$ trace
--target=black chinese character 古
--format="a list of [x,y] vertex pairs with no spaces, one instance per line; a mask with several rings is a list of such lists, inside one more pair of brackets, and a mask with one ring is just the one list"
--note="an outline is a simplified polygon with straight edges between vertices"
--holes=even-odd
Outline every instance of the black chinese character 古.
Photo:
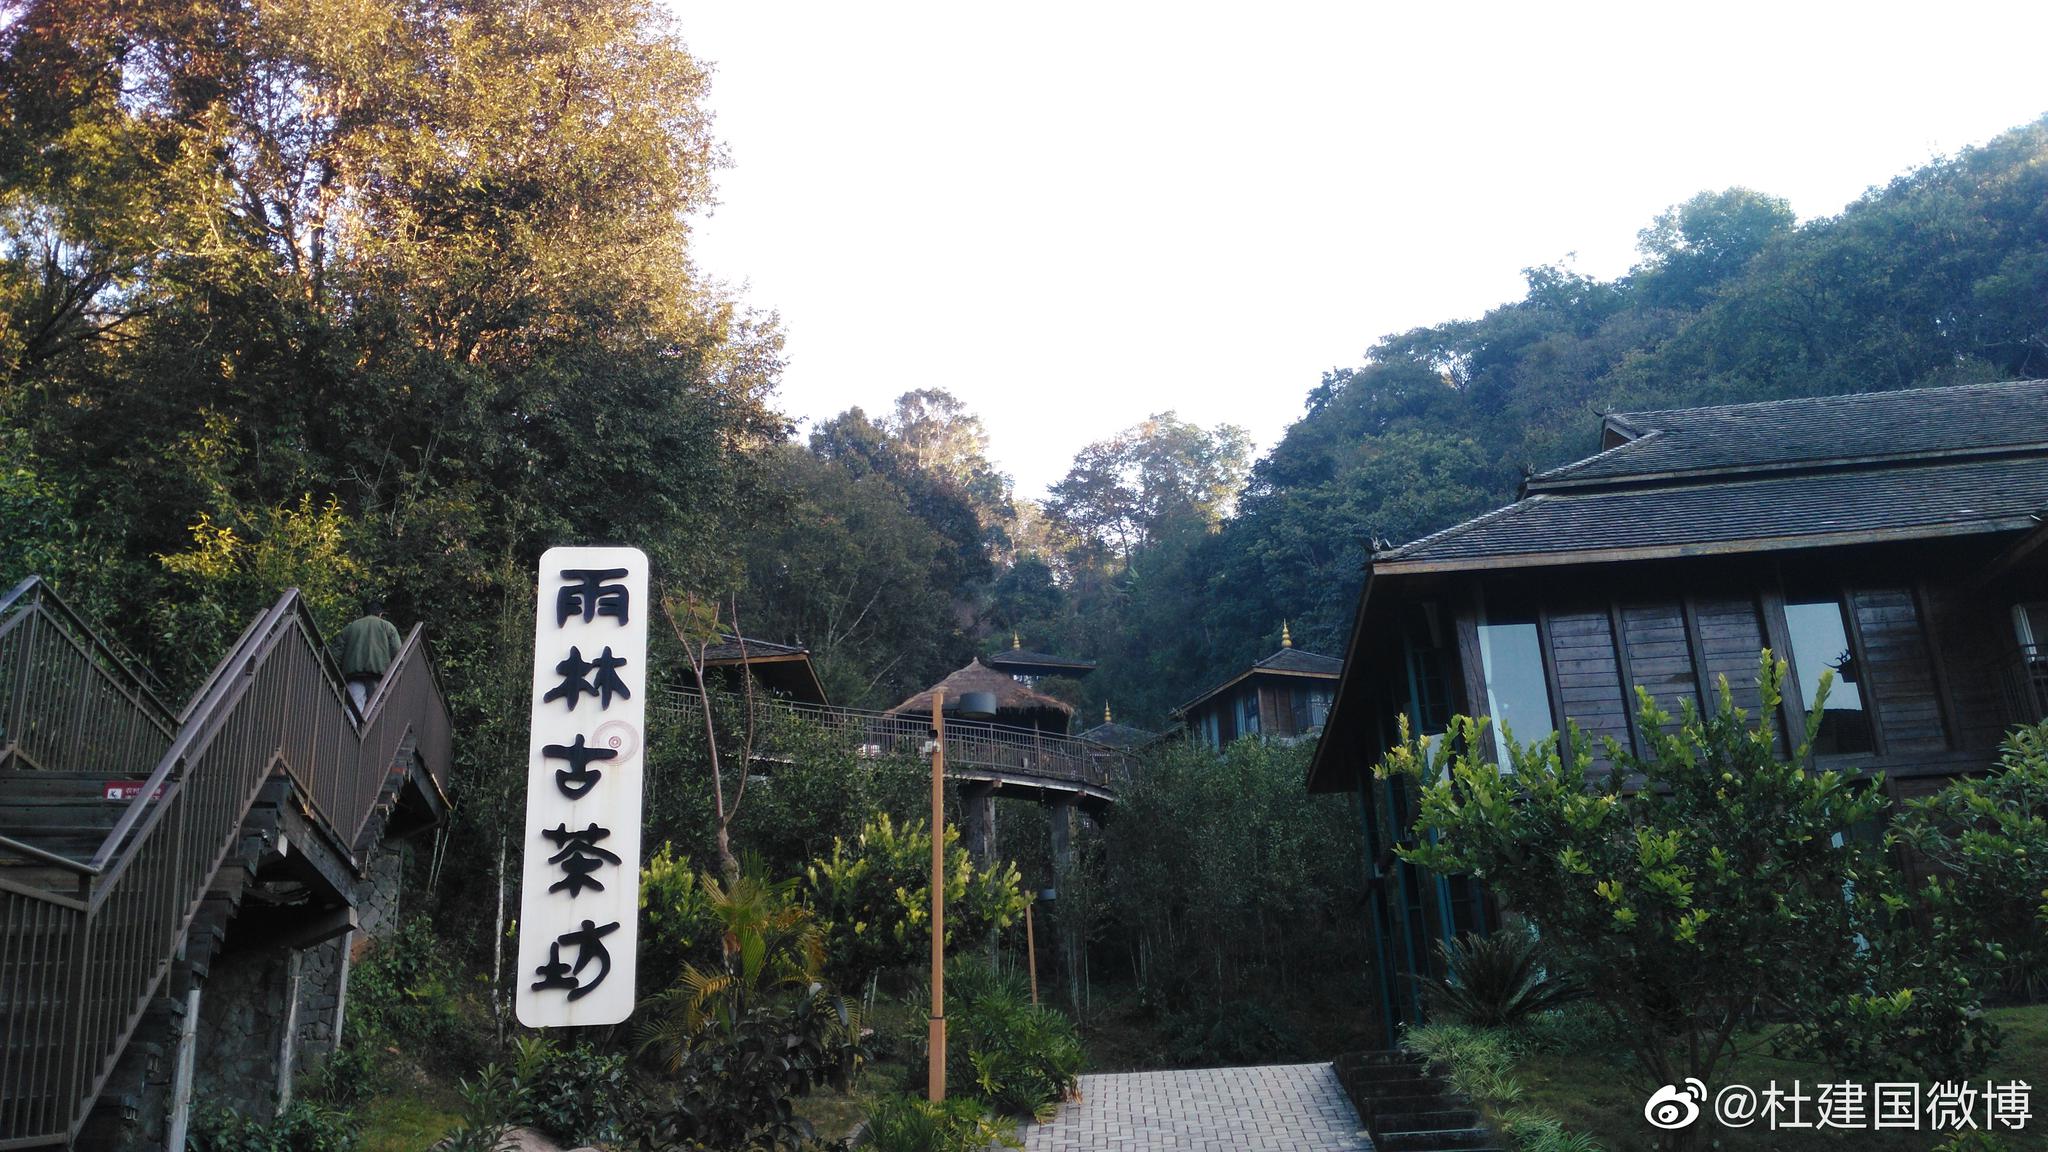
[[618,754],[612,749],[586,747],[584,736],[579,734],[572,745],[544,745],[542,751],[544,759],[559,759],[568,761],[571,768],[555,772],[558,788],[569,800],[579,799],[602,779],[602,773],[590,766],[593,761],[611,760]]
[[598,616],[611,616],[622,625],[628,623],[629,605],[629,590],[623,583],[610,583],[626,576],[627,569],[571,569],[562,571],[561,576],[569,582],[558,590],[556,606],[559,627],[578,614],[586,624],[592,622]]
[[[541,978],[531,985],[531,990],[566,989],[568,1001],[577,1000],[600,985],[610,972],[611,961],[601,939],[621,927],[617,921],[600,927],[586,918],[580,929],[559,935],[550,946],[549,960],[534,971]],[[561,959],[560,950],[565,945],[577,948],[577,956],[573,966]],[[579,980],[579,975],[592,960],[598,961],[599,971],[587,981]]]
[[569,710],[573,712],[580,697],[586,694],[599,698],[600,709],[608,709],[613,697],[630,698],[631,693],[616,671],[627,664],[626,658],[613,656],[610,646],[605,647],[601,655],[593,662],[582,659],[579,646],[572,646],[569,657],[558,663],[555,671],[564,678],[559,685],[544,694],[543,702],[565,699]]
[[549,886],[550,893],[567,888],[572,898],[585,889],[604,890],[604,884],[590,875],[604,863],[621,864],[621,858],[596,844],[610,835],[610,830],[598,826],[593,822],[584,830],[572,831],[563,823],[553,830],[542,830],[542,836],[557,845],[560,850],[547,861],[560,866],[565,878]]

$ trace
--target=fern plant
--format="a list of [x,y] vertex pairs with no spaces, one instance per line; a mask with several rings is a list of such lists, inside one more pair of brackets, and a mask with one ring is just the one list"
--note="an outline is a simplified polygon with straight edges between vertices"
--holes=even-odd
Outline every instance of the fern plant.
[[1469,933],[1437,947],[1449,979],[1430,984],[1427,994],[1435,1011],[1444,1018],[1481,1027],[1516,1025],[1536,1013],[1555,1008],[1577,996],[1577,989],[1542,969],[1539,941],[1524,928],[1507,928],[1484,937]]

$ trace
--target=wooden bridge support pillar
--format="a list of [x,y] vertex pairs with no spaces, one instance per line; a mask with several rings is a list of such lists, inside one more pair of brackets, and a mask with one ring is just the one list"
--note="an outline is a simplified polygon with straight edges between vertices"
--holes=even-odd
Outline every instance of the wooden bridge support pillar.
[[1075,807],[1072,797],[1060,796],[1048,801],[1050,813],[1052,863],[1056,874],[1063,874],[1071,867],[1073,860],[1072,842]]
[[964,837],[968,851],[977,867],[988,867],[993,863],[996,849],[996,811],[994,786],[986,783],[970,783],[961,788],[961,797],[964,819]]

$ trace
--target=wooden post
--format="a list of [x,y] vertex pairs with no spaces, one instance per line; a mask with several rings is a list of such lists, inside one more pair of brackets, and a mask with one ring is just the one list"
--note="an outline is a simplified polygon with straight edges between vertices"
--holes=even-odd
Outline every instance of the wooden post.
[[931,789],[931,961],[931,982],[932,994],[928,1030],[929,1067],[928,1072],[928,1099],[934,1103],[945,1100],[946,1031],[943,1007],[944,970],[944,820],[943,803],[944,741],[943,691],[935,688],[932,695],[931,732],[933,743]]
[[1036,967],[1035,936],[1032,904],[1026,904],[1027,952],[1031,999],[1034,1006],[1039,1004],[1038,981]]

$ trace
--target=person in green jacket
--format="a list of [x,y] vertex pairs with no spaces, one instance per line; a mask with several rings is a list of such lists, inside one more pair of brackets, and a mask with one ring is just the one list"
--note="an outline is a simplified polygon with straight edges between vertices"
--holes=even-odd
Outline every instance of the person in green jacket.
[[334,654],[346,681],[349,696],[359,716],[366,707],[370,695],[396,657],[402,644],[402,639],[396,627],[384,617],[384,607],[379,597],[371,596],[364,601],[364,615],[346,626],[332,643]]

